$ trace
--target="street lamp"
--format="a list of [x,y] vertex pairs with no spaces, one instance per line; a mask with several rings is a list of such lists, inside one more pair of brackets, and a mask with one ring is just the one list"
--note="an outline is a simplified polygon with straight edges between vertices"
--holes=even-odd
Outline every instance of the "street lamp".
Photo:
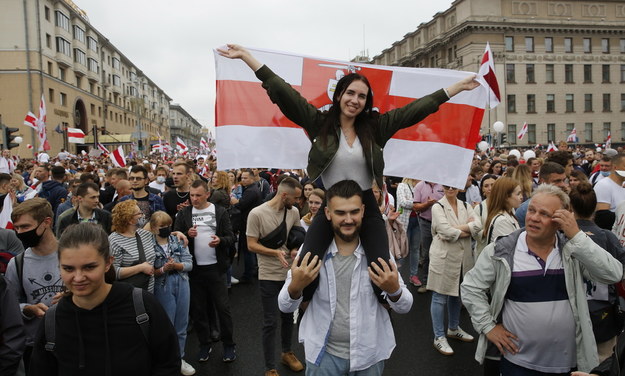
[[493,129],[495,132],[495,141],[493,142],[493,146],[496,147],[497,146],[497,142],[499,138],[499,134],[503,132],[504,128],[504,123],[501,121],[497,121],[493,123]]

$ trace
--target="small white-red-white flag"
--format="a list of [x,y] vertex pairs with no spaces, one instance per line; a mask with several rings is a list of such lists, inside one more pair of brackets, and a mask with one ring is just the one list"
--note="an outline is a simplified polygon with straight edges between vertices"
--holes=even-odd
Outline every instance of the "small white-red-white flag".
[[574,127],[573,129],[570,134],[569,134],[567,138],[567,142],[571,142],[575,143],[578,142],[577,137],[576,130]]
[[489,43],[487,42],[485,50],[478,73],[478,81],[484,81],[482,82],[488,89],[488,102],[491,109],[496,107],[501,101],[499,87],[495,72],[494,59]]
[[177,136],[176,143],[177,149],[178,149],[183,153],[184,153],[188,152],[188,148],[186,144],[183,141],[183,140],[178,137]]
[[110,154],[109,150],[102,144],[101,143],[97,143],[97,145],[98,149],[102,151],[103,153]]
[[526,121],[523,125],[523,126],[517,136],[518,139],[520,140],[524,137],[528,130],[528,125]]
[[608,132],[607,138],[605,142],[605,148],[611,148],[611,134],[612,133]]
[[557,147],[555,145],[553,141],[551,141],[548,146],[547,148],[547,152],[557,151]]
[[110,157],[113,164],[117,167],[126,167],[126,160],[124,154],[123,148],[120,146],[110,154]]
[[38,119],[33,113],[29,111],[26,116],[23,124],[28,126],[36,130],[38,129],[37,127],[37,123]]
[[71,143],[75,143],[84,144],[85,135],[84,133],[81,129],[77,128],[69,128],[68,126],[67,130],[68,142]]
[[10,194],[6,194],[4,200],[2,210],[0,213],[0,228],[9,229],[13,229],[13,225],[11,219],[11,214],[13,210],[13,202]]
[[42,93],[39,110],[39,115],[37,118],[32,112],[28,112],[26,116],[23,124],[29,126],[37,131],[37,135],[39,142],[39,146],[38,150],[41,151],[50,150],[50,146],[47,140],[46,127],[46,112],[45,99]]
[[205,137],[201,137],[200,144],[200,148],[205,149],[203,150],[208,150],[209,146],[207,142],[204,138]]

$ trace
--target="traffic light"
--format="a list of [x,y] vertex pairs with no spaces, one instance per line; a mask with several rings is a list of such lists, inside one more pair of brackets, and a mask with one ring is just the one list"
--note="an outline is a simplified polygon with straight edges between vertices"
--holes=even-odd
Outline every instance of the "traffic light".
[[4,128],[4,145],[5,149],[9,149],[14,148],[19,146],[19,143],[13,142],[18,135],[13,133],[19,132],[19,128],[5,127]]
[[507,142],[507,135],[504,133],[502,133],[501,136],[501,142],[502,144]]
[[143,146],[143,141],[144,140],[140,139],[138,141],[138,150],[142,151],[143,149],[144,151]]

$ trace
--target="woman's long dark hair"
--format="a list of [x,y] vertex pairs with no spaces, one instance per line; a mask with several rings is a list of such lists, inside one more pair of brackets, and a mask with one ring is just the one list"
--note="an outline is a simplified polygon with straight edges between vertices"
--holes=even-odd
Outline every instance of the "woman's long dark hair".
[[373,129],[374,123],[372,120],[379,115],[377,112],[372,111],[373,105],[373,95],[371,87],[367,78],[361,74],[355,73],[350,73],[339,80],[334,91],[331,108],[327,111],[327,115],[324,123],[321,128],[319,135],[323,146],[327,146],[327,140],[330,133],[336,131],[336,127],[339,121],[341,112],[340,103],[341,98],[351,83],[358,81],[363,82],[368,88],[367,96],[363,110],[356,116],[355,123],[355,131],[363,147],[364,152],[368,154],[373,138]]

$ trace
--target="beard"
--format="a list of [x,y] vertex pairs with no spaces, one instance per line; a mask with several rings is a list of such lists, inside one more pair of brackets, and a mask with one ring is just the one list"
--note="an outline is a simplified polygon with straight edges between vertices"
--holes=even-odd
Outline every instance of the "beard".
[[140,191],[145,189],[145,187],[132,187],[131,189],[134,191]]
[[341,225],[333,225],[333,230],[334,234],[340,238],[342,240],[346,242],[350,242],[353,241],[359,237],[359,235],[361,226],[359,223],[358,225],[354,224],[355,228],[353,233],[349,234],[345,234],[341,232]]

